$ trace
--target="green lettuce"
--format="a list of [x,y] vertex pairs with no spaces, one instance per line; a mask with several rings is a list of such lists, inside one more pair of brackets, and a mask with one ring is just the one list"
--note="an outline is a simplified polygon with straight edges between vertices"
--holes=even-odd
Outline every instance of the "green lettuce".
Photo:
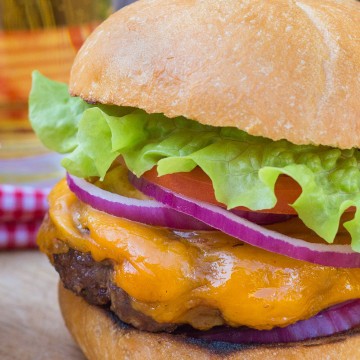
[[[88,104],[79,98],[69,96],[66,85],[54,82],[35,72],[33,76],[33,85],[30,96],[30,117],[33,128],[44,144],[53,150],[67,155],[61,163],[71,173],[80,177],[96,176],[103,178],[115,158],[122,154],[129,169],[139,176],[156,165],[159,176],[179,172],[187,172],[199,166],[212,180],[216,198],[230,209],[239,206],[244,206],[254,210],[269,209],[275,206],[276,200],[274,189],[278,176],[282,174],[288,175],[302,187],[302,193],[292,205],[304,223],[329,243],[333,242],[337,232],[342,214],[349,206],[360,206],[360,152],[356,149],[344,150],[323,146],[299,146],[284,140],[278,141],[252,136],[236,128],[206,126],[182,117],[170,119],[161,114],[148,114],[138,109],[112,106]],[[351,235],[353,249],[360,252],[360,215],[357,210],[354,219],[343,224]]]

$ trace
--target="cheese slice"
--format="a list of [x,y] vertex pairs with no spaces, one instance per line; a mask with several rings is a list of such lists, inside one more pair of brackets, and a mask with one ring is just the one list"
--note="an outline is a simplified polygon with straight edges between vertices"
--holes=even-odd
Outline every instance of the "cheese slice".
[[216,325],[227,324],[231,326],[247,326],[259,329],[270,329],[276,326],[286,326],[297,321],[311,317],[324,309],[341,302],[360,297],[360,269],[347,269],[327,267],[296,260],[259,249],[241,242],[218,231],[179,231],[158,227],[154,227],[113,216],[97,210],[79,201],[63,180],[54,188],[49,197],[50,206],[49,217],[40,230],[38,241],[41,250],[48,254],[63,252],[69,247],[85,252],[90,252],[96,261],[111,259],[114,264],[113,281],[129,294],[134,308],[161,323],[187,323],[196,328],[204,330]]

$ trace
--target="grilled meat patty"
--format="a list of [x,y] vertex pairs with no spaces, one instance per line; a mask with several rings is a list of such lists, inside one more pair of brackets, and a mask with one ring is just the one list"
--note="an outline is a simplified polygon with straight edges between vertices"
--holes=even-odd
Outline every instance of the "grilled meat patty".
[[123,290],[114,284],[112,280],[113,266],[111,260],[105,260],[98,262],[93,259],[90,253],[83,253],[70,248],[68,252],[59,254],[53,254],[53,260],[55,268],[59,274],[65,288],[84,298],[89,304],[108,307],[124,322],[130,324],[138,329],[153,332],[159,332],[163,331],[170,332],[177,328],[177,324],[159,323],[148,316],[132,308],[130,296]]

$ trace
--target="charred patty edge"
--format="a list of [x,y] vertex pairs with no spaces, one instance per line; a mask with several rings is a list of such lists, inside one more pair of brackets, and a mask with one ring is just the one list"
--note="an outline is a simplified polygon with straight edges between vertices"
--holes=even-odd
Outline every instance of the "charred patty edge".
[[84,253],[74,249],[70,248],[67,252],[58,254],[52,254],[52,262],[65,288],[82,297],[87,303],[107,308],[113,312],[116,316],[124,322],[132,325],[139,330],[153,332],[173,332],[178,326],[178,324],[166,323],[159,323],[150,317],[134,309],[131,304],[131,297],[122,289],[115,284],[112,279],[113,275],[113,263],[111,260],[95,261],[90,253]]

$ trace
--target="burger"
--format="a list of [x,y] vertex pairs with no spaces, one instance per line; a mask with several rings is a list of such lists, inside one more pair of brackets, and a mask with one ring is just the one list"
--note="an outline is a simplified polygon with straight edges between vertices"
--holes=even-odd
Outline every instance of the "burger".
[[49,195],[49,211],[38,234],[38,244],[60,275],[59,300],[66,325],[88,359],[321,359],[360,359],[360,214],[357,210],[360,203],[360,4],[354,0],[250,1],[244,0],[212,1],[148,0],[134,3],[114,14],[94,31],[79,52],[72,67],[69,88],[35,73],[30,98],[30,117],[35,131],[46,146],[64,155],[62,164],[67,171],[66,179],[59,182]]

